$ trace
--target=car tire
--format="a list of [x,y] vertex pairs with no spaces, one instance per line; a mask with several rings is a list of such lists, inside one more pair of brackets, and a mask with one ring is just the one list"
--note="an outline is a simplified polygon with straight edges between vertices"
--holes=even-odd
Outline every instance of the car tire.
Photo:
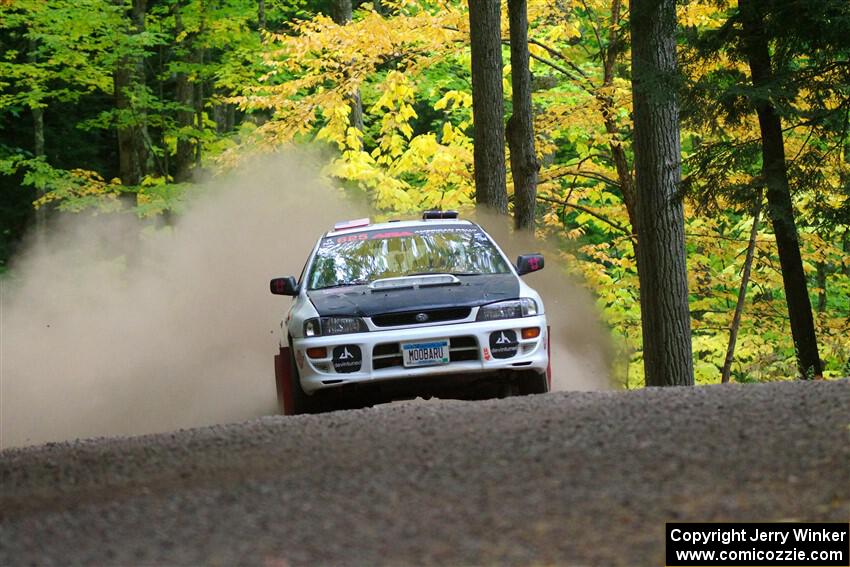
[[530,370],[523,373],[519,380],[519,395],[527,395],[547,393],[549,390],[549,385],[546,371],[541,372]]
[[522,392],[520,383],[513,380],[506,380],[498,384],[498,388],[496,398],[502,399],[520,395]]
[[310,396],[301,388],[300,375],[293,354],[294,350],[290,348],[290,360],[292,379],[292,401],[293,415],[323,413],[323,412],[334,411],[326,399],[317,394]]

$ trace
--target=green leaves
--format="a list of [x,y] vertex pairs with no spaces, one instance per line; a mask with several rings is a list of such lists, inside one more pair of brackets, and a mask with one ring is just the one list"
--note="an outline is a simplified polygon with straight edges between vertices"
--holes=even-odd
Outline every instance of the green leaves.
[[[383,12],[361,3],[349,25],[339,26],[306,0],[266,0],[266,31],[260,33],[256,0],[160,0],[149,2],[144,31],[137,29],[129,15],[130,4],[103,0],[20,0],[0,3],[0,174],[4,192],[30,186],[47,193],[38,205],[70,211],[132,209],[142,217],[180,212],[192,184],[176,183],[178,154],[188,170],[231,168],[252,152],[275,150],[288,143],[320,144],[331,155],[325,173],[347,187],[365,191],[380,210],[411,213],[427,207],[470,208],[473,202],[471,89],[466,3],[454,0],[382,0]],[[813,281],[820,265],[826,281],[813,287],[813,298],[824,292],[827,309],[816,318],[828,375],[846,372],[850,276],[848,227],[850,195],[846,121],[848,73],[847,33],[836,31],[848,12],[835,0],[805,4],[804,16],[818,24],[822,37],[801,32],[774,45],[790,87],[753,90],[729,34],[737,33],[729,12],[710,0],[695,0],[679,7],[684,30],[680,45],[685,75],[684,195],[697,381],[719,381],[749,225],[748,208],[760,180],[761,160],[758,125],[751,112],[751,99],[773,97],[790,118],[784,137],[797,207],[802,219],[803,256]],[[562,241],[564,261],[585,280],[629,367],[629,386],[641,383],[642,340],[634,242],[626,197],[632,179],[630,54],[622,3],[606,0],[559,2],[529,1],[536,145],[540,162],[539,231]],[[794,358],[772,232],[768,223],[759,231],[755,263],[733,370],[737,380],[777,378],[794,375]],[[119,175],[116,130],[144,130],[147,159],[138,186],[128,187],[111,180]],[[138,63],[121,108],[115,106],[114,72],[131,60]],[[34,159],[32,109],[45,109],[46,159]],[[364,111],[362,129],[352,122],[353,94],[359,93]],[[836,25],[823,26],[825,10]]]

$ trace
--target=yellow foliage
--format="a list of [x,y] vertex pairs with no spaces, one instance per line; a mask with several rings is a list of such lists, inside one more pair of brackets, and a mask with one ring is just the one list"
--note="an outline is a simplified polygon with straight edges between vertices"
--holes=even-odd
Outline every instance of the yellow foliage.
[[53,180],[51,191],[47,192],[33,203],[36,209],[52,204],[56,204],[68,206],[75,210],[83,208],[89,203],[96,203],[101,210],[112,210],[120,207],[118,199],[120,183],[116,183],[114,179],[108,182],[98,173],[90,170],[78,169],[67,170],[64,175]]
[[[271,110],[273,118],[245,135],[265,150],[298,140],[320,140],[338,151],[325,173],[367,190],[378,209],[410,214],[430,207],[461,208],[473,206],[473,144],[469,134],[472,99],[469,88],[454,83],[423,86],[423,78],[432,67],[448,62],[469,69],[466,2],[397,0],[398,15],[386,18],[365,4],[353,22],[342,27],[322,16],[296,24],[292,35],[270,35],[264,60],[269,70],[262,85],[250,88],[236,100],[242,108]],[[603,48],[613,32],[621,32],[627,22],[613,20],[611,0],[528,0],[533,72],[543,86],[533,92],[536,151],[541,162],[538,193],[547,206],[541,217],[540,233],[554,232],[577,246],[564,256],[595,293],[602,316],[615,333],[618,346],[627,358],[625,374],[630,387],[642,383],[642,361],[638,282],[632,229],[622,190],[631,184],[631,83],[622,73],[628,67],[629,47],[621,45],[615,66],[605,69]],[[719,381],[752,218],[744,211],[734,211],[732,203],[719,202],[728,214],[703,215],[686,202],[688,260],[696,376],[699,383]],[[769,223],[763,222],[758,234],[756,252],[733,371],[763,380],[794,376],[795,367],[774,240]],[[730,121],[720,115],[708,131],[683,132],[683,140],[742,142],[758,141],[758,122],[754,114]],[[803,228],[801,235],[807,271],[817,270],[817,265],[850,266],[850,261],[838,246],[836,236]],[[709,0],[696,0],[677,6],[680,24],[705,29],[722,25],[727,13]],[[818,317],[818,331],[828,351],[838,360],[846,360],[848,323],[824,314]],[[684,69],[694,81],[720,69],[749,71],[722,52]],[[850,173],[850,168],[837,152],[823,157],[820,173],[829,185],[837,189]],[[798,192],[795,204],[807,211],[822,202],[837,207],[847,198],[837,191],[826,195]],[[786,131],[786,149],[790,158],[806,147],[808,131],[799,126]],[[364,103],[364,132],[351,123],[351,96],[360,92]],[[754,171],[732,169],[723,182],[743,187],[754,183]],[[828,283],[829,292],[850,294],[850,283]],[[510,64],[506,59],[503,73],[506,96],[510,97]],[[423,109],[429,103],[426,129],[415,109]],[[625,160],[626,173],[616,168],[616,156]],[[507,17],[503,16],[503,38],[508,34]],[[232,164],[233,153],[225,152],[223,159]]]
[[725,22],[726,18],[725,10],[718,6],[717,2],[708,2],[704,1],[692,1],[685,3],[681,3],[677,5],[677,17],[679,25],[686,27],[697,27],[705,29],[714,29],[719,27]]

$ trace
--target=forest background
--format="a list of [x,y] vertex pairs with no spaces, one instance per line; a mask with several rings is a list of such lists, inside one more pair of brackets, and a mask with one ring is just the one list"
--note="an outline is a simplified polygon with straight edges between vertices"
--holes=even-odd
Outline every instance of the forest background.
[[[0,0],[0,270],[14,280],[14,267],[7,268],[28,233],[37,239],[55,212],[139,215],[155,230],[169,230],[201,182],[239,166],[252,156],[300,144],[322,149],[324,172],[349,192],[364,195],[383,216],[414,215],[427,208],[468,210],[475,205],[469,17],[466,2],[443,0],[377,0],[373,3],[339,0]],[[695,382],[720,382],[743,274],[749,271],[730,376],[740,382],[788,379],[798,374],[773,226],[762,218],[763,176],[757,103],[769,99],[782,118],[786,161],[802,255],[825,377],[850,375],[850,49],[847,45],[848,8],[830,0],[794,10],[795,2],[762,1],[774,68],[772,83],[753,87],[741,45],[747,42],[736,2],[696,0],[677,6],[680,79],[668,87],[679,93],[686,243]],[[527,0],[535,151],[540,167],[534,216],[537,235],[557,241],[564,262],[593,294],[620,352],[617,379],[626,388],[643,386],[640,303],[633,224],[632,88],[628,6],[620,0]],[[512,115],[512,88],[507,10],[502,13],[504,115]]]

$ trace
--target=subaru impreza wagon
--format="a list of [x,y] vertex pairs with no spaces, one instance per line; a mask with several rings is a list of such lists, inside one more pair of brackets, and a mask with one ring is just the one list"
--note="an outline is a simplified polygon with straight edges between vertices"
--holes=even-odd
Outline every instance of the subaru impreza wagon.
[[539,254],[520,255],[513,264],[495,242],[478,224],[460,219],[455,211],[427,211],[421,220],[370,224],[368,218],[340,223],[320,238],[310,254],[300,278],[288,277],[271,279],[271,293],[294,298],[281,325],[280,352],[275,358],[278,399],[285,414],[314,413],[336,409],[361,407],[394,400],[431,397],[469,399],[544,393],[550,389],[549,333],[542,297],[519,277],[544,268],[544,257]]

